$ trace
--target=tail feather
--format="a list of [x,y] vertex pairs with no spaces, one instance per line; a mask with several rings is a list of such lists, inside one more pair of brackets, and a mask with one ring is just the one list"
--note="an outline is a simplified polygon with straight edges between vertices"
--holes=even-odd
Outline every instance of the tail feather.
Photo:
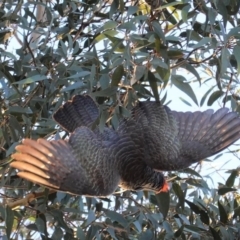
[[87,95],[76,95],[71,100],[67,102],[61,107],[58,110],[53,116],[54,120],[60,124],[63,128],[69,132],[72,132],[77,128],[81,126],[85,126],[89,127],[92,125],[99,115],[97,106],[91,97]]

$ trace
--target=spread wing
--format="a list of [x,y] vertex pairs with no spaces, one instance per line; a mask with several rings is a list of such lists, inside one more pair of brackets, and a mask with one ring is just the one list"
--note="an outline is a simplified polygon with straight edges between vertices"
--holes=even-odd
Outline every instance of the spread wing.
[[[121,123],[118,130],[119,134],[128,132],[133,140],[133,141],[138,142],[141,146],[143,153],[143,161],[149,166],[154,169],[159,170],[169,170],[174,162],[173,160],[179,157],[181,145],[177,137],[177,126],[176,121],[170,113],[171,112],[169,108],[164,106],[159,102],[145,101],[147,102],[139,102],[137,106],[132,109],[132,113],[130,118],[123,121]],[[132,125],[135,126],[130,130]]]
[[63,140],[53,141],[47,141],[43,139],[33,140],[25,139],[22,144],[16,147],[17,152],[11,156],[16,160],[11,163],[11,166],[20,170],[18,174],[21,177],[47,187],[79,195],[100,196],[105,196],[114,192],[118,185],[120,180],[119,174],[111,160],[111,152],[104,146],[102,142],[98,140],[93,132],[89,129],[85,127],[80,127],[70,137],[69,142]]
[[[223,150],[240,138],[240,118],[237,113],[231,112],[226,108],[222,108],[214,113],[212,109],[204,112],[185,112],[187,113],[173,111],[157,102],[152,102],[140,102],[132,111],[131,118],[123,120],[119,127],[119,133],[124,133],[129,132],[133,141],[137,141],[141,135],[142,146],[144,153],[143,161],[149,166],[157,170],[164,171],[179,170],[187,167],[207,157],[209,157]],[[129,127],[135,123],[134,129],[130,131]]]
[[223,150],[232,144],[240,138],[240,120],[239,115],[235,112],[229,112],[229,109],[223,107],[214,113],[213,110],[208,110],[204,112],[193,112],[195,113],[187,112],[185,113],[172,111],[173,116],[176,120],[178,128],[178,137],[182,145],[179,159],[182,163],[181,168],[186,167],[191,164],[199,161],[203,159],[211,156]]

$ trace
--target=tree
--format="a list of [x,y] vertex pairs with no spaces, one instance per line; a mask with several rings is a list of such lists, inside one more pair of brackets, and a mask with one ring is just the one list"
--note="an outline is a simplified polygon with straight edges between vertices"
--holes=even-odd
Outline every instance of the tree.
[[[67,137],[52,119],[52,114],[66,101],[76,94],[88,93],[98,102],[100,111],[98,122],[100,129],[106,123],[116,128],[121,117],[127,117],[131,107],[137,99],[158,98],[167,105],[167,99],[175,100],[173,95],[169,96],[173,85],[183,92],[180,99],[187,105],[203,106],[206,102],[209,107],[218,102],[221,106],[230,105],[233,111],[239,112],[239,95],[238,76],[240,72],[240,28],[239,1],[195,1],[159,1],[161,5],[155,9],[143,1],[104,0],[64,1],[6,1],[1,3],[0,11],[1,27],[1,60],[0,65],[1,87],[1,168],[2,202],[0,212],[5,229],[3,233],[5,239],[41,239],[203,239],[238,239],[239,231],[240,203],[235,181],[238,176],[238,168],[229,169],[227,179],[218,189],[211,187],[204,177],[199,164],[179,172],[169,172],[167,177],[172,179],[170,192],[157,194],[150,192],[120,192],[103,199],[80,196],[71,196],[65,193],[49,191],[17,177],[14,169],[9,168],[10,156],[21,139],[25,137],[38,138]],[[208,89],[199,102],[193,87],[197,84]]]

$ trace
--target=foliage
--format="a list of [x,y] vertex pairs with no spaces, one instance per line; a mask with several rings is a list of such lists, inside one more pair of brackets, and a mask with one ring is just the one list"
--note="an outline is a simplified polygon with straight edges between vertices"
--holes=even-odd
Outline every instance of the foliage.
[[[152,97],[166,101],[172,85],[183,92],[181,99],[185,104],[192,105],[185,96],[198,106],[203,106],[205,102],[210,106],[217,101],[222,105],[230,102],[233,110],[240,112],[238,78],[240,71],[240,30],[239,1],[205,1],[201,0],[183,1],[164,0],[162,6],[152,11],[150,6],[140,1],[107,0],[59,1],[4,1],[0,4],[0,35],[1,53],[0,57],[1,105],[0,119],[1,167],[2,204],[0,210],[4,239],[38,238],[45,239],[185,239],[235,239],[239,237],[240,199],[234,184],[239,170],[229,170],[229,179],[218,189],[210,188],[207,182],[196,169],[187,169],[182,172],[170,172],[167,177],[172,178],[170,193],[132,192],[117,193],[105,199],[89,198],[82,196],[71,196],[65,193],[50,193],[46,189],[42,196],[30,202],[28,206],[13,209],[5,204],[11,200],[23,199],[27,193],[41,190],[38,186],[18,178],[14,170],[8,167],[11,153],[22,138],[27,137],[35,138],[66,137],[52,119],[52,114],[66,101],[76,94],[88,93],[99,103],[99,128],[103,127],[106,122],[116,128],[120,117],[127,117],[131,107],[137,99],[148,99]],[[198,103],[193,84],[206,85],[210,81],[215,81]]]

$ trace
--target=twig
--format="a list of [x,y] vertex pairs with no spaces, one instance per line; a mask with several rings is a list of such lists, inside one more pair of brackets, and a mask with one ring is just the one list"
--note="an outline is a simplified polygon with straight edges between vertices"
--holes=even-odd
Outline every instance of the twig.
[[[33,201],[34,199],[39,198],[45,196],[46,192],[45,191],[41,191],[43,192],[31,193],[27,194],[24,198],[17,200],[13,202],[6,204],[12,209],[16,208],[20,206],[29,206],[29,203]],[[54,190],[49,190],[49,191],[48,195],[57,192]]]

